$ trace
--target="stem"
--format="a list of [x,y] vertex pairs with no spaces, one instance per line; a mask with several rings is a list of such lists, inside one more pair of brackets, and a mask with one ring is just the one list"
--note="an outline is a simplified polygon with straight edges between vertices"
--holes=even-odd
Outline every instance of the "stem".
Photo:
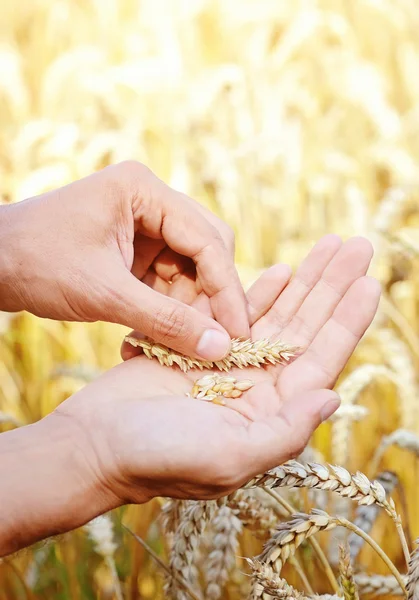
[[112,556],[106,556],[105,561],[108,567],[111,572],[113,580],[113,584],[114,590],[117,600],[124,600],[123,597],[120,580],[118,576],[114,559]]
[[194,591],[185,580],[176,573],[172,573],[168,567],[145,541],[126,526],[122,524],[122,527],[136,539],[145,549],[153,558],[166,573],[170,577],[175,579],[177,583],[181,585],[190,596],[194,600],[203,600]]
[[[340,595],[341,591],[339,585],[328,560],[318,542],[313,538],[308,538],[308,542],[312,547],[323,567],[333,590],[336,594]],[[278,502],[286,511],[290,515],[296,513],[296,509],[278,494],[269,488],[261,487],[264,491]],[[284,516],[278,510],[277,515]]]
[[290,563],[293,567],[297,573],[301,580],[303,585],[306,590],[311,596],[312,596],[316,595],[303,569],[301,564],[296,556],[292,556],[294,557],[290,557]]
[[21,584],[26,596],[27,600],[34,600],[35,597],[33,593],[29,588],[24,579],[24,578],[18,568],[14,565],[13,560],[8,559],[7,557],[3,557],[2,562],[10,568],[13,572]]
[[382,549],[370,536],[357,526],[351,522],[344,518],[336,517],[334,519],[336,523],[352,531],[364,539],[376,552],[387,566],[391,572],[397,580],[402,590],[406,595],[406,590],[401,575],[395,566],[387,555]]
[[409,549],[406,538],[400,517],[399,515],[396,522],[395,520],[396,527],[401,543],[407,567],[409,565],[410,555]]

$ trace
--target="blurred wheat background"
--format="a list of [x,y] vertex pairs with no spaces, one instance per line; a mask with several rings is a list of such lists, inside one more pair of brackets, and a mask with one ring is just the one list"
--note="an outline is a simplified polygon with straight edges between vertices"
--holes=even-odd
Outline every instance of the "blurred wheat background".
[[[325,233],[369,236],[377,250],[373,271],[383,284],[384,296],[377,319],[338,383],[344,406],[334,423],[321,426],[312,443],[319,457],[374,477],[384,470],[391,471],[395,497],[410,541],[419,535],[419,458],[406,447],[406,437],[387,438],[397,428],[419,434],[418,366],[419,357],[419,4],[414,0],[48,0],[0,1],[0,192],[3,203],[18,201],[78,179],[108,164],[130,158],[146,163],[164,180],[210,207],[234,227],[237,237],[237,261],[245,285],[254,280],[261,269],[279,260],[296,266],[313,243]],[[120,525],[128,525],[167,562],[167,550],[158,517],[160,501],[140,507],[127,507],[94,524],[0,562],[0,599],[146,599],[163,597],[161,570],[153,559]],[[0,315],[0,432],[38,420],[93,377],[118,362],[122,328],[103,324],[69,324],[37,319],[26,314]],[[404,560],[392,524],[379,514],[371,532],[399,567]],[[242,599],[246,578],[243,562],[223,592],[223,598]],[[360,549],[363,569],[373,573],[387,573],[383,564],[367,548]],[[262,544],[247,532],[240,537],[239,556],[254,556]],[[328,591],[320,570],[314,565],[306,567],[316,591]],[[337,533],[319,540],[335,563]],[[350,509],[335,499],[328,512]],[[303,548],[301,560],[310,565],[309,549]]]

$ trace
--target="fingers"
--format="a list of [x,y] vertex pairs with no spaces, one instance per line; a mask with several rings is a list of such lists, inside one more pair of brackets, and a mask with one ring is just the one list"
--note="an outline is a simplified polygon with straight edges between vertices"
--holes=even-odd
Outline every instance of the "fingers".
[[304,348],[312,341],[317,333],[332,315],[336,307],[352,283],[367,272],[373,253],[372,244],[364,238],[356,237],[349,240],[338,250],[324,270],[320,278],[305,299],[297,312],[283,330],[281,334],[288,342]]
[[[292,272],[290,266],[283,264],[277,264],[266,270],[251,287],[246,295],[248,306],[249,321],[252,326],[267,313],[274,303],[289,281]],[[252,337],[257,338],[257,332]]]
[[377,311],[381,290],[380,285],[376,280],[370,277],[362,277],[353,283],[336,308],[332,316],[323,326],[304,354],[285,370],[281,377],[281,394],[285,397],[290,397],[303,391],[312,389],[332,387],[367,329],[371,323]]
[[251,463],[252,475],[258,474],[281,464],[286,461],[299,455],[304,449],[313,433],[320,423],[330,417],[338,408],[340,401],[336,393],[329,390],[320,389],[315,391],[308,391],[294,397],[283,404],[276,415],[251,423],[248,428],[248,438],[245,445],[249,456],[254,458]]
[[104,307],[108,319],[133,328],[142,332],[157,342],[164,344],[184,354],[208,360],[220,360],[229,350],[231,341],[227,332],[215,321],[208,316],[177,300],[163,295],[151,289],[138,280],[128,271],[122,269],[114,271],[113,279],[109,282],[112,287],[112,291],[110,295],[109,306]]
[[259,327],[270,332],[269,335],[279,335],[291,320],[298,310],[310,292],[319,280],[325,269],[333,257],[338,251],[342,244],[340,237],[333,235],[327,235],[320,240],[314,247],[298,269],[294,277],[274,304],[271,309],[260,322]]
[[135,163],[129,163],[119,167],[128,173],[128,178],[131,182],[131,191],[130,195],[135,221],[140,232],[153,237],[162,237],[170,248],[175,252],[193,260],[196,266],[197,275],[204,291],[211,301],[212,310],[217,321],[227,330],[231,337],[249,336],[248,318],[245,297],[234,263],[234,236],[224,223],[222,233],[207,219],[205,215],[190,198],[170,188],[143,166]]

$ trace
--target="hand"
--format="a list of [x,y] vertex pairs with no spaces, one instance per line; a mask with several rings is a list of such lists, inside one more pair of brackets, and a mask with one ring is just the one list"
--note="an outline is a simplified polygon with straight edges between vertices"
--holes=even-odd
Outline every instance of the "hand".
[[[8,311],[27,310],[39,316],[68,321],[92,321],[101,320],[119,323],[142,331],[154,339],[189,355],[218,360],[228,352],[231,337],[246,336],[250,333],[244,293],[234,266],[234,236],[228,226],[190,198],[171,189],[139,163],[127,162],[108,168],[65,187],[19,203],[0,208],[0,309]],[[203,310],[198,310],[190,305],[197,302]]]
[[380,291],[378,282],[365,276],[372,254],[370,243],[361,238],[354,238],[343,245],[337,236],[326,236],[312,250],[289,283],[290,272],[287,266],[278,265],[267,271],[248,293],[253,338],[278,337],[302,348],[301,355],[290,365],[231,371],[238,378],[252,378],[257,384],[239,400],[232,400],[224,407],[185,397],[200,372],[190,370],[187,374],[160,365],[140,355],[113,369],[60,406],[55,415],[65,415],[81,424],[86,437],[92,464],[101,465],[97,476],[120,503],[144,501],[156,495],[184,498],[213,498],[231,492],[256,474],[299,454],[320,422],[330,416],[339,405],[339,398],[330,390],[376,313]]

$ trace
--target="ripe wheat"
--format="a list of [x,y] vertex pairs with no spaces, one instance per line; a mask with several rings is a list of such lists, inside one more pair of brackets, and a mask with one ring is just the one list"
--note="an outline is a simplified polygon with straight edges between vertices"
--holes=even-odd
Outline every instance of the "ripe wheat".
[[280,340],[274,341],[263,339],[256,341],[235,339],[231,340],[231,349],[228,355],[220,361],[207,361],[188,357],[171,349],[166,346],[147,339],[139,339],[132,336],[126,336],[125,340],[133,346],[140,347],[149,359],[157,359],[161,365],[170,366],[177,365],[182,371],[186,372],[192,368],[205,369],[217,368],[222,371],[228,371],[234,367],[243,368],[251,366],[256,367],[268,364],[286,364],[299,352],[297,347],[288,345]]

